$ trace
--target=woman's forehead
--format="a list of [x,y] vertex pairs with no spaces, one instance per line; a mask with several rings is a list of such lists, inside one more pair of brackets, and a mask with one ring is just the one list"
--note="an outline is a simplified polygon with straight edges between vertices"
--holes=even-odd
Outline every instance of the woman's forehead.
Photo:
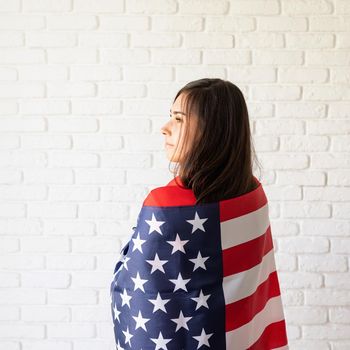
[[178,112],[186,113],[186,99],[182,97],[182,93],[181,95],[177,97],[172,106],[172,109],[171,109],[173,113]]

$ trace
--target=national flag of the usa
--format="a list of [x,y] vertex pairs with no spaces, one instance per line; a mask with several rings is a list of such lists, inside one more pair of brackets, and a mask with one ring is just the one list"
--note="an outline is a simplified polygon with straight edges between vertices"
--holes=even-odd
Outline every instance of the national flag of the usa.
[[214,203],[195,205],[195,198],[191,190],[178,187],[173,179],[166,186],[153,189],[143,203],[136,226],[130,240],[121,251],[121,256],[115,267],[111,290],[111,305],[117,349],[148,350],[181,350],[208,349],[221,350],[262,349],[288,349],[286,329],[270,228],[267,199],[261,185],[255,177],[259,186],[253,191],[238,197]]

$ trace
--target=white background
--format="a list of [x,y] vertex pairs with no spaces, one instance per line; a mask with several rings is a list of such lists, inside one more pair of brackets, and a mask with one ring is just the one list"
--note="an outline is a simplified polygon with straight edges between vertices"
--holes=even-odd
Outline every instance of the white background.
[[150,189],[163,185],[172,179],[163,147],[164,138],[159,129],[167,121],[172,101],[177,91],[189,81],[206,77],[217,77],[229,80],[238,86],[246,96],[257,155],[263,167],[261,180],[269,200],[272,231],[291,349],[326,350],[350,349],[350,284],[349,271],[350,235],[350,135],[350,0],[243,0],[239,1],[209,0],[0,0],[0,336],[0,350],[104,350],[115,349],[109,295],[109,285],[122,242],[130,236],[143,199]]

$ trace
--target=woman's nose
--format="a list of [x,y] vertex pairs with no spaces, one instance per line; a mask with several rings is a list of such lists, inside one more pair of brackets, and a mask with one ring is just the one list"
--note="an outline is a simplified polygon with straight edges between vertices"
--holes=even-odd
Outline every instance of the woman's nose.
[[169,133],[167,128],[165,127],[167,126],[162,126],[160,130],[163,135],[165,135]]

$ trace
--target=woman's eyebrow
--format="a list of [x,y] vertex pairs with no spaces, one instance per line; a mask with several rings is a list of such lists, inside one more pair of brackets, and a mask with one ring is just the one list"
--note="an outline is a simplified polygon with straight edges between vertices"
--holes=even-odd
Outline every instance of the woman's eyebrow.
[[[181,114],[186,116],[187,115],[183,112],[179,111],[173,111],[173,114]],[[171,109],[170,108],[170,113],[172,113]]]

